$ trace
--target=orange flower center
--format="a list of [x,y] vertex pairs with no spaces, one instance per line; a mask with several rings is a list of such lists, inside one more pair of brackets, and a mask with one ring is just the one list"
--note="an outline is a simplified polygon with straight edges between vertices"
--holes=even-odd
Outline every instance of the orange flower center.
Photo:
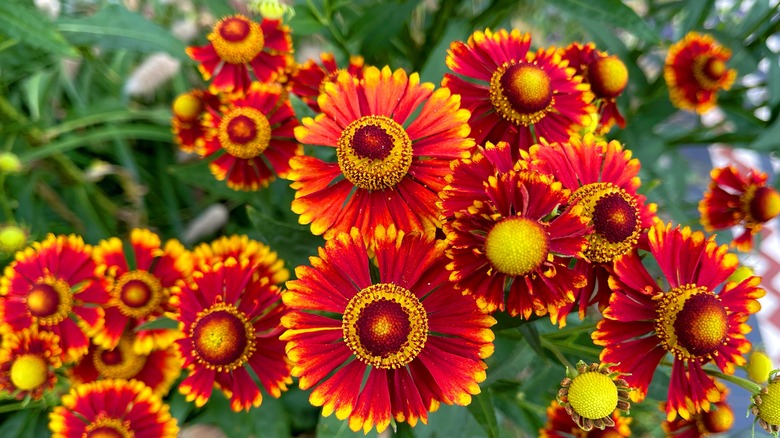
[[706,432],[714,434],[729,431],[732,427],[734,423],[734,413],[728,405],[724,403],[717,403],[716,405],[717,409],[702,413],[704,425],[706,429]]
[[588,66],[587,77],[593,91],[598,97],[607,98],[614,98],[620,95],[626,87],[628,80],[628,72],[624,63],[617,56],[605,56],[597,59]]
[[9,372],[11,381],[16,388],[22,391],[29,391],[39,387],[47,380],[47,363],[41,356],[34,354],[25,354],[14,360]]
[[185,93],[178,96],[173,102],[172,109],[175,116],[180,120],[186,122],[191,122],[197,120],[203,110],[203,103],[199,98],[190,93]]
[[401,367],[414,360],[423,348],[427,339],[428,327],[427,312],[416,296],[408,290],[391,283],[381,283],[372,285],[359,291],[348,303],[342,319],[342,328],[345,342],[359,361],[375,367],[385,369],[395,369]]
[[397,184],[407,175],[412,162],[412,143],[408,135],[402,126],[390,118],[383,116],[372,116],[362,117],[352,122],[342,133],[338,141],[337,152],[338,163],[345,178],[357,187],[366,190],[380,190],[393,187]]
[[693,62],[692,71],[694,79],[699,86],[706,90],[714,90],[719,88],[721,79],[727,74],[727,68],[724,62],[720,59],[711,55],[704,54],[696,57]]
[[219,138],[221,146],[232,156],[242,159],[252,159],[262,154],[269,147],[271,136],[271,125],[263,113],[253,107],[240,107],[233,110],[222,118],[219,127]]
[[665,348],[673,353],[678,359],[710,359],[717,351],[718,347],[728,340],[729,323],[727,312],[719,297],[705,288],[694,285],[686,285],[673,289],[659,297],[659,301],[656,306],[657,317],[656,324],[656,331]]
[[209,369],[213,369],[219,372],[226,372],[237,368],[243,365],[255,351],[255,330],[248,320],[245,314],[230,304],[218,303],[198,313],[195,322],[190,326],[189,335],[198,361]]
[[129,421],[122,421],[119,419],[106,417],[104,413],[101,413],[95,421],[91,423],[85,428],[86,438],[133,438],[134,434],[130,429],[130,425]]
[[547,233],[543,227],[536,221],[521,217],[509,217],[495,224],[486,237],[485,248],[486,257],[494,268],[501,273],[510,276],[524,276],[539,268],[547,258],[549,245]]
[[31,288],[26,301],[28,309],[32,317],[40,324],[46,326],[56,325],[63,321],[70,314],[72,307],[72,301],[71,290],[68,284],[64,280],[47,277],[37,283]]
[[631,251],[637,245],[641,229],[641,218],[636,199],[623,189],[609,182],[587,184],[579,188],[571,195],[571,199],[578,200],[583,206],[583,216],[590,218],[590,222],[593,227],[593,231],[587,238],[589,245],[585,252],[586,257],[592,262],[599,263],[610,263],[617,257]]
[[215,26],[213,32],[209,34],[208,39],[212,42],[214,49],[219,57],[228,64],[246,64],[250,62],[262,51],[264,44],[264,37],[261,27],[256,23],[241,15],[235,15],[220,20]]
[[166,293],[160,283],[159,279],[147,271],[139,270],[123,273],[116,282],[111,293],[112,299],[112,303],[115,304],[123,315],[133,318],[139,318],[147,316],[156,312],[163,312],[162,306],[166,298]]
[[749,202],[749,209],[750,215],[756,222],[763,223],[769,221],[780,214],[780,194],[774,189],[771,187],[763,186],[757,188]]
[[527,126],[539,122],[553,108],[554,102],[552,82],[548,73],[539,66],[527,63],[513,64],[506,62],[492,74],[489,93],[491,102],[498,113],[505,119],[517,125]]
[[128,336],[122,336],[117,346],[113,349],[109,350],[102,348],[97,348],[92,357],[93,364],[102,377],[116,379],[129,379],[138,375],[146,364],[147,357],[145,356],[136,354],[133,350],[133,344],[132,337]]

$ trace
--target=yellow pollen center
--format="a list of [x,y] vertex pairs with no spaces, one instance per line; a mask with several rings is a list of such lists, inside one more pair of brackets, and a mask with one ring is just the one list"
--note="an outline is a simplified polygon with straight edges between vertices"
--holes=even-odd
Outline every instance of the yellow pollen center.
[[200,99],[190,93],[185,93],[178,96],[173,102],[172,109],[175,116],[179,119],[186,122],[191,122],[197,120],[203,110],[203,104]]
[[406,289],[391,283],[382,283],[372,285],[358,292],[348,303],[342,319],[342,328],[345,342],[359,361],[375,367],[385,369],[395,369],[403,366],[412,361],[422,350],[427,340],[428,328],[427,314],[424,307],[413,293]]
[[342,133],[338,141],[337,150],[337,157],[339,166],[345,178],[357,187],[366,190],[380,190],[393,187],[397,184],[407,175],[412,163],[412,141],[402,126],[390,118],[383,116],[371,116],[362,117],[352,122]]
[[734,423],[734,414],[728,405],[719,403],[716,405],[717,409],[702,413],[704,426],[709,433],[722,433],[731,429]]
[[498,222],[490,231],[486,237],[485,246],[486,256],[494,268],[503,274],[511,276],[521,276],[526,275],[539,267],[547,259],[549,246],[547,232],[538,222],[521,217],[511,217]]
[[51,278],[47,277],[35,284],[31,289],[27,296],[26,303],[31,316],[42,325],[47,326],[56,325],[63,321],[68,315],[72,308],[72,295],[70,287],[64,280]]
[[761,401],[758,407],[758,417],[760,418],[770,425],[780,426],[780,381],[771,382],[767,387],[767,392],[760,394]]
[[704,54],[695,58],[692,65],[692,73],[695,81],[702,89],[709,90],[717,90],[720,86],[719,81],[726,75],[727,71],[725,63],[721,60],[713,56]]
[[136,270],[124,273],[117,279],[111,292],[112,300],[111,302],[119,308],[120,312],[126,316],[133,318],[140,318],[155,313],[162,313],[164,309],[162,307],[167,298],[167,291],[165,291],[160,283],[159,279],[149,272],[142,270]]
[[14,386],[20,390],[25,391],[33,390],[43,384],[47,379],[47,363],[42,357],[32,354],[28,354],[18,357],[11,366],[10,373],[10,379]]
[[728,338],[729,324],[727,311],[717,296],[705,288],[694,285],[686,285],[673,289],[660,297],[656,307],[657,318],[656,323],[656,333],[662,341],[665,349],[681,359],[709,359]]
[[269,122],[263,113],[253,107],[238,107],[223,117],[218,127],[220,143],[227,153],[237,158],[244,159],[252,159],[262,154],[268,147],[270,143],[272,130]]
[[771,187],[763,186],[756,189],[753,196],[750,200],[749,207],[750,216],[757,222],[762,223],[769,221],[780,214],[780,194],[774,189]]
[[89,424],[85,429],[86,435],[85,433],[86,438],[133,438],[134,434],[130,429],[129,421],[122,421],[119,419],[113,418],[109,418],[102,413],[98,417],[94,422]]
[[554,104],[553,88],[551,78],[547,72],[535,64],[523,63],[517,64],[505,63],[492,74],[489,94],[491,102],[497,112],[505,119],[517,125],[527,126],[539,122],[547,113],[551,111]]
[[147,356],[137,355],[133,349],[133,339],[127,336],[123,336],[116,347],[110,351],[103,348],[97,348],[93,355],[92,360],[96,369],[103,378],[122,379],[129,379],[135,377],[141,372],[145,365],[147,360]]
[[590,218],[590,222],[593,227],[593,232],[587,236],[588,244],[585,254],[589,261],[596,263],[610,263],[617,257],[628,253],[634,249],[638,242],[641,231],[641,217],[636,198],[621,188],[609,182],[601,182],[584,185],[571,194],[571,200],[578,200],[583,206],[583,216]]
[[605,57],[600,57],[589,65],[587,71],[587,77],[593,91],[598,97],[607,98],[614,98],[621,94],[627,85],[628,79],[628,72],[624,63],[617,56],[607,56]]
[[218,22],[213,31],[209,34],[208,39],[212,42],[214,49],[219,57],[228,64],[246,64],[250,62],[262,51],[264,44],[264,39],[262,28],[256,23],[239,14],[226,18]]
[[568,390],[568,400],[573,410],[582,417],[593,420],[599,419],[610,416],[617,407],[618,399],[618,389],[613,380],[606,375],[599,372],[585,372],[574,378]]
[[199,313],[196,321],[192,324],[189,332],[195,354],[201,364],[210,369],[214,369],[220,372],[230,371],[243,365],[254,352],[256,348],[254,327],[250,323],[245,314],[230,304],[218,303]]

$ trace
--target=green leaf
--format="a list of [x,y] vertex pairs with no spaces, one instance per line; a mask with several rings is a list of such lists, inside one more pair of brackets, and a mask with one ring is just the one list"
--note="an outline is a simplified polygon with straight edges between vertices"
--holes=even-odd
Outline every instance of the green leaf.
[[324,246],[324,241],[322,237],[313,235],[309,230],[308,226],[299,225],[292,220],[281,221],[249,205],[246,208],[248,217],[254,226],[259,239],[273,250],[285,261],[287,266],[293,269],[297,266],[308,264],[308,257],[316,255],[318,246]]
[[749,149],[766,152],[773,151],[777,151],[780,146],[780,118],[778,118],[769,126],[749,145]]
[[685,6],[681,11],[685,18],[681,26],[680,31],[686,33],[691,30],[702,27],[705,19],[706,19],[709,12],[713,10],[715,0],[699,0],[701,1],[689,2],[685,2]]
[[472,402],[467,408],[474,418],[482,427],[490,438],[497,438],[499,434],[497,418],[493,402],[493,397],[489,388],[486,388],[482,393],[472,398]]
[[136,327],[134,331],[148,330],[163,329],[177,329],[179,325],[178,321],[165,317],[160,317],[153,320],[144,323]]
[[420,0],[405,0],[403,1],[381,2],[365,10],[363,17],[350,31],[351,37],[362,40],[360,53],[367,57],[382,55],[384,60],[391,45],[390,41],[394,39],[401,31]]
[[528,343],[539,357],[544,357],[545,353],[544,349],[542,345],[540,336],[536,328],[535,324],[526,324],[517,328],[523,336],[523,337]]
[[321,417],[316,430],[316,434],[317,438],[330,438],[359,437],[368,437],[377,438],[378,436],[374,427],[367,435],[363,435],[362,431],[354,432],[349,428],[347,420],[340,420],[332,413],[329,417]]
[[74,44],[89,46],[96,46],[111,50],[127,50],[145,53],[163,51],[173,56],[186,59],[185,44],[176,38],[167,30],[137,14],[130,11],[120,5],[109,5],[91,16],[85,18],[63,19],[55,23],[60,32]]
[[767,76],[767,87],[769,95],[768,102],[769,106],[775,108],[780,104],[780,55],[776,55],[768,58],[770,67]]
[[31,2],[16,0],[0,2],[0,34],[4,34],[21,42],[26,45],[40,49],[53,54],[75,58],[79,56],[78,52],[52,25],[51,21],[38,11],[28,6]]
[[629,7],[619,0],[551,0],[550,3],[556,6],[563,12],[570,15],[575,18],[580,17],[586,17],[599,22],[606,26],[620,28],[651,44],[659,43],[659,39],[655,32],[648,26],[646,22]]

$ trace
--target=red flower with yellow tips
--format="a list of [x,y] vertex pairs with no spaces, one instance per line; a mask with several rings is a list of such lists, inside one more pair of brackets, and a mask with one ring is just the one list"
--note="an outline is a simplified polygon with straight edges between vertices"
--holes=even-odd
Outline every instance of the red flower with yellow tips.
[[280,285],[289,279],[289,271],[284,267],[284,263],[270,247],[245,235],[220,236],[210,243],[203,243],[195,247],[192,252],[196,267],[202,264],[212,265],[218,262],[223,262],[231,257],[237,260],[247,260],[255,266],[254,277],[267,279],[273,285]]
[[0,335],[36,326],[40,331],[49,331],[59,336],[65,362],[74,361],[86,354],[89,346],[89,337],[104,328],[104,311],[102,307],[110,300],[102,280],[97,273],[97,266],[92,258],[93,248],[76,235],[49,235],[41,242],[34,242],[31,246],[17,253],[15,259],[6,269],[0,280]]
[[764,224],[780,214],[780,192],[767,185],[767,175],[755,169],[751,169],[747,174],[740,172],[734,165],[721,168],[715,168],[710,173],[711,181],[698,207],[701,217],[701,222],[707,232],[725,229],[736,226],[745,227],[743,231],[733,240],[732,245],[741,251],[750,251],[753,247],[753,237],[762,229]]
[[291,92],[297,96],[315,112],[321,112],[317,102],[318,96],[323,92],[325,82],[334,82],[341,71],[345,71],[357,79],[361,79],[364,65],[364,59],[360,56],[351,56],[348,65],[341,69],[336,62],[333,54],[328,52],[323,52],[321,55],[321,62],[317,63],[312,59],[307,61],[302,65],[297,68],[291,76],[289,85]]
[[571,259],[580,256],[586,245],[585,237],[589,231],[586,218],[581,217],[582,206],[576,205],[565,207],[569,201],[569,192],[549,176],[530,170],[518,170],[491,177],[486,181],[485,200],[475,200],[469,209],[455,213],[454,219],[444,224],[444,231],[447,237],[450,278],[464,292],[475,296],[478,304],[489,312],[505,310],[512,316],[520,315],[527,320],[533,313],[539,316],[549,314],[552,321],[557,322],[559,309],[574,300],[574,288],[585,286],[585,278],[568,268]]
[[[721,393],[720,401],[714,404],[710,411],[698,413],[687,419],[681,418],[677,418],[672,421],[663,421],[662,426],[665,433],[669,436],[676,438],[701,438],[709,436],[713,434],[721,434],[727,432],[732,428],[735,419],[733,411],[730,406],[726,401],[728,390],[723,384],[716,380],[715,382],[716,386]],[[664,404],[662,403],[660,408],[664,409]]]
[[[296,269],[297,280],[287,282],[289,291],[284,294],[284,302],[294,310],[283,318],[288,355],[295,363],[293,374],[299,377],[301,390],[313,388],[309,400],[314,406],[323,406],[323,415],[328,416],[335,412],[338,419],[349,419],[349,426],[354,432],[362,429],[366,433],[375,426],[378,432],[384,431],[393,419],[415,425],[418,420],[427,423],[428,412],[436,410],[441,403],[467,405],[471,402],[471,396],[480,392],[478,384],[486,378],[484,359],[492,353],[494,336],[489,328],[495,323],[494,319],[480,311],[472,299],[459,293],[447,279],[443,244],[419,233],[406,234],[391,227],[376,226],[373,237],[363,236],[356,227],[349,234],[341,233],[319,250],[319,257],[311,257],[311,266],[302,266]],[[372,242],[375,261],[369,259],[366,239]],[[370,267],[373,263],[379,273],[374,280]]]
[[678,414],[686,420],[696,413],[710,410],[710,404],[720,400],[720,393],[712,379],[703,370],[702,366],[712,361],[725,374],[732,374],[736,366],[745,365],[744,354],[750,350],[751,345],[744,335],[751,330],[746,323],[749,316],[761,308],[757,300],[766,293],[759,286],[760,278],[750,275],[738,282],[726,280],[737,268],[739,260],[725,245],[718,246],[713,236],[706,239],[703,233],[658,222],[649,231],[649,252],[661,270],[666,285],[660,285],[643,264],[643,258],[636,252],[616,258],[609,285],[614,292],[592,337],[595,344],[605,346],[600,357],[603,362],[617,363],[613,368],[627,374],[624,378],[635,391],[637,399],[643,399],[658,364],[669,352],[674,357],[666,407],[668,421],[672,421]]
[[253,79],[250,75],[250,69],[259,82],[271,82],[288,67],[292,64],[292,40],[287,26],[282,25],[280,20],[272,20],[264,19],[261,23],[257,23],[240,14],[222,18],[207,37],[211,43],[198,47],[187,47],[186,52],[191,58],[199,63],[199,69],[205,80],[211,80],[211,86],[218,91],[247,91]]
[[204,157],[218,156],[209,165],[210,171],[220,180],[227,180],[228,187],[238,190],[254,190],[268,186],[275,176],[286,177],[290,169],[289,161],[291,157],[302,154],[302,147],[294,140],[293,129],[299,124],[283,89],[278,84],[263,84],[255,81],[245,95],[232,100],[219,110],[210,108],[203,121],[207,131],[204,145],[198,152]]
[[116,347],[109,349],[92,345],[88,354],[81,359],[76,365],[66,370],[72,385],[108,379],[133,379],[141,381],[152,389],[155,394],[161,397],[166,397],[172,385],[181,373],[182,360],[174,344],[164,349],[155,350],[147,354],[138,354],[133,347],[136,334],[128,331],[120,339]]
[[283,330],[279,319],[288,311],[282,303],[278,287],[269,283],[268,277],[254,277],[256,264],[246,259],[229,258],[213,265],[201,264],[194,274],[193,283],[182,285],[176,296],[180,312],[177,316],[184,336],[176,342],[189,375],[179,385],[179,391],[201,408],[208,400],[215,384],[230,400],[233,411],[247,410],[261,405],[263,397],[249,369],[256,375],[266,392],[278,398],[291,382],[289,365],[285,353],[285,343],[278,339]]
[[611,419],[615,426],[604,427],[604,429],[594,428],[588,431],[582,430],[567,412],[565,408],[559,404],[556,400],[553,400],[546,410],[547,416],[547,421],[543,428],[539,430],[539,438],[567,438],[571,437],[584,438],[612,438],[631,437],[630,424],[633,418],[621,416],[617,409],[612,413]]
[[590,104],[593,98],[590,88],[561,57],[561,52],[554,48],[540,49],[535,53],[530,51],[531,35],[514,30],[510,33],[503,29],[493,32],[488,30],[474,32],[465,43],[458,41],[451,43],[446,62],[448,67],[458,76],[446,73],[441,85],[462,96],[463,107],[471,111],[470,125],[477,144],[496,143],[502,140],[521,150],[526,150],[541,138],[551,142],[564,141],[573,133],[589,123],[591,113],[596,109]]
[[180,335],[177,329],[143,328],[144,324],[154,321],[175,311],[170,302],[171,289],[178,281],[187,279],[192,275],[193,265],[190,254],[178,240],[170,239],[163,245],[158,235],[147,229],[132,229],[128,246],[116,237],[101,241],[94,251],[94,258],[107,281],[106,286],[111,298],[105,306],[106,321],[105,328],[94,335],[93,342],[107,349],[114,349],[125,330],[132,330],[136,332],[133,342],[133,349],[138,354],[149,354],[152,350],[168,348]]
[[4,334],[0,351],[0,392],[4,391],[19,399],[29,397],[34,400],[41,399],[45,391],[53,389],[57,382],[56,370],[62,366],[62,351],[60,347],[60,337],[51,332],[39,331],[34,328],[25,328],[20,331]]
[[468,111],[460,108],[460,98],[446,89],[433,90],[433,84],[421,83],[417,73],[407,75],[404,71],[367,67],[360,81],[346,72],[339,73],[335,82],[327,82],[319,101],[322,113],[314,119],[304,117],[303,125],[295,129],[295,136],[301,143],[335,148],[337,163],[327,162],[312,156],[295,157],[289,162],[292,168],[289,177],[296,192],[291,209],[300,215],[298,222],[311,225],[311,232],[329,239],[356,226],[365,236],[372,236],[373,227],[395,224],[400,230],[433,232],[440,224],[436,205],[437,193],[445,185],[444,176],[450,172],[449,161],[466,156],[474,143],[468,136]]
[[[630,253],[646,238],[645,233],[657,219],[655,215],[656,205],[648,202],[644,196],[637,193],[641,183],[639,178],[640,162],[617,141],[601,141],[589,134],[583,137],[573,136],[567,142],[536,145],[529,150],[532,168],[551,175],[567,189],[571,191],[570,202],[578,202],[584,207],[583,214],[594,228],[587,236],[588,246],[584,252],[585,260],[577,261],[577,269],[589,279],[587,288],[578,289],[579,314],[582,319],[588,306],[597,302],[602,309],[607,305],[611,293],[607,281],[612,263],[618,256]],[[562,311],[566,315],[573,309],[573,304]],[[593,296],[593,291],[598,284],[598,289]]]
[[219,96],[208,91],[195,89],[177,96],[174,100],[171,107],[173,116],[171,121],[174,140],[182,151],[189,152],[196,152],[198,145],[204,140],[206,131],[202,125],[202,118],[206,113],[208,108],[218,108],[221,104]]
[[164,404],[159,396],[155,395],[149,387],[136,380],[105,380],[74,386],[70,392],[62,397],[62,405],[55,408],[49,416],[49,428],[52,432],[52,438],[99,437],[135,437],[176,438],[179,432],[176,419],[171,416],[168,405]]
[[569,66],[576,69],[577,74],[582,76],[590,86],[596,100],[597,111],[599,118],[596,133],[603,134],[608,132],[612,126],[617,125],[621,128],[625,128],[625,120],[619,111],[616,100],[624,91],[628,83],[628,71],[625,64],[615,55],[609,55],[605,52],[597,50],[594,43],[581,44],[576,42],[571,44],[563,51],[562,59],[569,61]]
[[671,101],[676,107],[702,114],[716,105],[718,90],[729,90],[736,77],[736,70],[727,68],[726,64],[731,57],[731,50],[720,45],[711,35],[689,32],[684,38],[671,46],[668,52],[664,68],[664,77],[668,87]]

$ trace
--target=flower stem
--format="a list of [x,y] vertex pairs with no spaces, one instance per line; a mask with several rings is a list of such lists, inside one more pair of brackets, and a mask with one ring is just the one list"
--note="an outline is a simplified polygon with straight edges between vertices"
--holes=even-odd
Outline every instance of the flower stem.
[[743,378],[731,375],[728,375],[716,370],[708,369],[705,368],[704,370],[707,374],[735,384],[747,390],[753,394],[760,392],[761,386]]
[[6,413],[13,412],[25,409],[30,409],[44,406],[45,404],[43,400],[38,400],[32,401],[24,400],[19,402],[4,404],[0,405],[0,413]]

